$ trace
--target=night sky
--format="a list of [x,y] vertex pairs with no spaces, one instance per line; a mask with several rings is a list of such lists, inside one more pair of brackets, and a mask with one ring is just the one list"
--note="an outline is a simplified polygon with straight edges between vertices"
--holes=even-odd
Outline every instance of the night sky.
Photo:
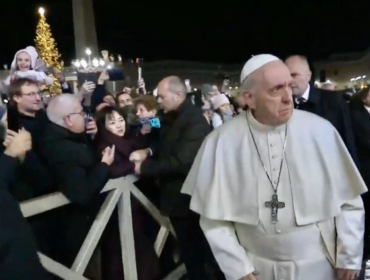
[[[294,53],[306,54],[313,61],[327,58],[331,53],[363,51],[370,47],[370,1],[352,1],[308,0],[302,1],[294,0],[231,0],[227,1],[203,0],[172,1],[156,0],[93,0],[95,11],[97,32],[100,49],[107,49],[112,53],[121,54],[125,57],[144,57],[146,61],[166,59],[175,59],[219,62],[224,63],[245,62],[251,54],[272,53],[281,57]],[[13,0],[1,2],[2,13],[0,17],[2,40],[0,50],[0,63],[10,63],[16,51],[33,43],[38,16],[37,12],[39,5],[47,9],[47,19],[51,27],[64,61],[68,64],[75,58],[71,0]]]

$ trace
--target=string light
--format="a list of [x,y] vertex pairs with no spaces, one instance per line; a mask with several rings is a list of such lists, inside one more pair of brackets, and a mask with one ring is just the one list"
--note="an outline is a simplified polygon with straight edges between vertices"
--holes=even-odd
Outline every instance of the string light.
[[44,16],[45,12],[45,9],[42,7],[40,7],[38,11],[41,16]]
[[[35,45],[39,56],[43,61],[47,67],[51,67],[55,68],[60,71],[63,69],[63,63],[56,44],[51,32],[50,25],[46,22],[45,13],[45,8],[40,7],[38,11],[40,15],[39,21],[37,25],[36,32]],[[47,87],[42,85],[41,90],[46,89],[53,94],[60,94],[62,91],[60,82],[52,74],[48,75],[54,80],[51,85]]]

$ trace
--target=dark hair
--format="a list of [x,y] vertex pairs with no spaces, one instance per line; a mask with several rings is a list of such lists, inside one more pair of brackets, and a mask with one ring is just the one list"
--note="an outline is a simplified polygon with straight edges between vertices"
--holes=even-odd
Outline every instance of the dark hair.
[[135,109],[136,109],[138,105],[142,105],[149,111],[155,110],[158,111],[159,109],[159,107],[157,101],[155,97],[150,95],[143,95],[134,100],[134,105]]
[[38,86],[38,83],[35,81],[31,79],[27,78],[18,78],[20,79],[16,79],[13,83],[11,83],[8,89],[8,95],[10,104],[14,106],[16,105],[16,101],[15,103],[14,98],[16,96],[21,96],[22,94],[22,87],[25,85],[34,85]]
[[111,118],[113,114],[113,112],[117,112],[118,114],[124,118],[125,122],[126,129],[126,133],[128,132],[129,128],[128,119],[127,115],[124,110],[121,109],[123,108],[108,106],[95,113],[95,119],[99,130],[100,129],[105,126],[106,117],[107,118]]
[[114,98],[114,95],[108,92],[106,93],[105,93],[104,97],[109,96],[110,96]]
[[240,108],[240,106],[237,101],[235,97],[231,97],[229,98],[230,106],[231,104],[234,108],[235,113],[237,113],[239,108]]
[[222,121],[223,124],[225,122],[224,119],[223,113],[222,113],[220,108],[219,108],[215,110],[214,109],[214,113],[217,113],[220,117]]

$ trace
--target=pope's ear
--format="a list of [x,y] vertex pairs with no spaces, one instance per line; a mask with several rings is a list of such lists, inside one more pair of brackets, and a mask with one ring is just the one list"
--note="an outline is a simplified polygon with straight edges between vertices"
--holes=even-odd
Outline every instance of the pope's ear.
[[243,102],[241,103],[248,105],[249,108],[254,109],[255,105],[255,100],[254,95],[256,94],[249,92],[251,91],[245,91],[241,92],[241,98]]

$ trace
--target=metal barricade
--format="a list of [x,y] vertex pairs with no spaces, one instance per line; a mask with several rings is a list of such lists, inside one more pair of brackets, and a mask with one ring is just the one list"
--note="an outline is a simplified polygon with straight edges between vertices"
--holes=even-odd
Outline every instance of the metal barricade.
[[[130,280],[138,280],[135,254],[131,204],[131,195],[133,195],[154,219],[161,226],[155,242],[154,247],[157,256],[161,255],[164,245],[170,233],[175,237],[175,233],[169,219],[161,215],[160,212],[138,188],[133,183],[138,179],[133,174],[125,177],[111,180],[107,183],[101,193],[109,192],[95,220],[92,225],[88,234],[71,268],[68,268],[40,253],[39,254],[41,262],[46,269],[52,273],[64,279],[73,280],[88,280],[83,275],[107,224],[116,206],[118,206],[119,226],[122,255],[125,279]],[[20,204],[21,210],[25,218],[33,216],[61,207],[70,203],[70,202],[62,193],[58,192],[23,202]],[[164,280],[176,280],[181,278],[186,272],[185,266],[181,265],[174,271],[169,274]]]

